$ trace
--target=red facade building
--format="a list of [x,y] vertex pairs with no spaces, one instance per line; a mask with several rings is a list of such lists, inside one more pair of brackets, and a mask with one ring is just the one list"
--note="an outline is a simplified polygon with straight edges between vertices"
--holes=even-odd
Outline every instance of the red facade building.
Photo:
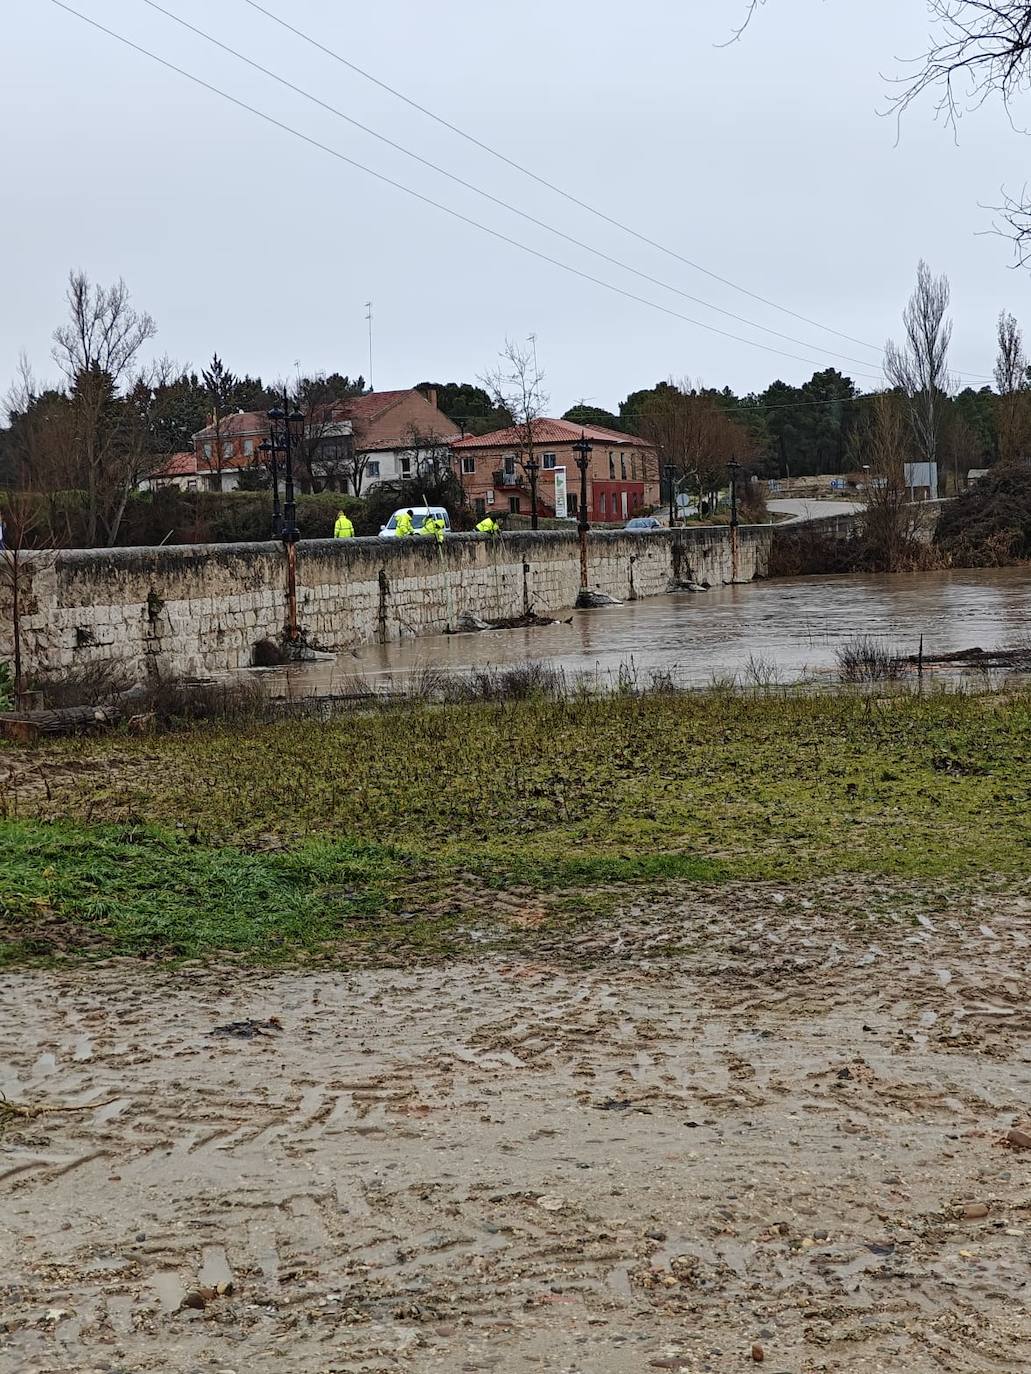
[[[576,517],[579,508],[580,478],[574,445],[584,436],[592,445],[587,476],[588,518],[591,524],[619,524],[659,503],[659,462],[656,449],[645,439],[593,426],[581,426],[569,421],[541,418],[531,424],[533,458],[538,464],[538,515]],[[478,436],[472,436],[453,442],[454,469],[468,500],[478,513],[531,514],[530,486],[525,469],[531,446],[523,427],[517,426]]]

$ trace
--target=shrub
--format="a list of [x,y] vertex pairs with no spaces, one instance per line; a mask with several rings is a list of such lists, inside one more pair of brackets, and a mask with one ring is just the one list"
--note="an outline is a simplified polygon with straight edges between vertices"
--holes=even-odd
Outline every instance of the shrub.
[[981,481],[947,505],[943,511],[935,535],[936,546],[954,564],[965,566],[998,566],[1031,559],[1031,461],[1024,461],[996,465]]

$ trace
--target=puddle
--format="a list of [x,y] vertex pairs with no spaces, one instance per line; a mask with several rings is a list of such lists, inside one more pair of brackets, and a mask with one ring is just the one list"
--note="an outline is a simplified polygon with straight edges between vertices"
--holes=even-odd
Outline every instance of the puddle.
[[151,1281],[153,1287],[164,1311],[171,1312],[178,1310],[187,1291],[180,1279],[177,1271],[165,1270],[155,1274]]
[[223,1248],[219,1246],[204,1247],[203,1254],[203,1262],[198,1277],[201,1286],[208,1286],[215,1287],[221,1284],[228,1284],[233,1282],[233,1275]]

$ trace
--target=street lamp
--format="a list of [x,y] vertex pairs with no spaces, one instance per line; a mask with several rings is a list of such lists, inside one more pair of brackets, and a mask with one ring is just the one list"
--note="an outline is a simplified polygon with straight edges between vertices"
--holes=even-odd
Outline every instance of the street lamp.
[[671,464],[667,464],[664,469],[666,477],[668,490],[669,510],[669,520],[670,528],[673,528],[675,523],[675,493],[674,480],[676,468]]
[[587,478],[590,455],[594,445],[586,439],[585,431],[582,430],[580,440],[571,446],[576,454],[575,462],[580,474],[580,493],[578,511],[578,527],[580,559],[580,596],[586,595],[588,591],[587,552],[587,534],[589,529],[588,514],[588,491]]
[[531,529],[538,530],[537,486],[540,464],[532,451],[523,463],[523,467],[529,481],[531,500]]
[[735,458],[728,462],[727,466],[730,473],[731,511],[730,525],[732,529],[736,529],[738,525],[737,502],[737,475],[740,469],[741,465]]
[[[285,392],[281,404],[274,405],[268,412],[270,431],[267,450],[271,455],[271,465],[273,480],[273,537],[282,539],[287,557],[288,608],[287,639],[292,644],[298,640],[296,581],[296,545],[301,535],[297,526],[293,462],[294,449],[304,441],[304,416],[296,406],[289,410]],[[280,516],[278,494],[278,475],[276,457],[278,453],[284,454],[284,505]]]
[[282,518],[279,500],[279,484],[277,454],[278,450],[270,440],[266,439],[259,446],[259,452],[269,471],[272,485],[273,508],[272,521],[272,538],[280,538],[282,531]]
[[296,521],[293,459],[294,449],[304,442],[304,416],[296,406],[287,413],[287,399],[284,393],[281,405],[277,404],[268,413],[271,446],[275,452],[282,452],[285,458],[284,473],[284,500],[281,529],[278,533],[285,543],[296,543],[300,536]]

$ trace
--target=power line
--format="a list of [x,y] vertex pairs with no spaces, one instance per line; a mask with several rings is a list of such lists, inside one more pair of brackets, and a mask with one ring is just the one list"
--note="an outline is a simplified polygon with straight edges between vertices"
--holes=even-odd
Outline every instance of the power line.
[[[413,99],[279,16],[256,0],[242,0],[250,7],[312,47],[481,150],[600,220],[712,279],[760,303],[811,326],[883,355],[883,347],[859,339],[781,305],[707,268],[637,230],[569,192]],[[761,330],[807,347],[811,346],[712,305],[664,283],[658,282],[667,289]],[[988,375],[956,372],[957,378],[990,381]],[[658,281],[630,267],[625,269],[652,282]],[[832,355],[856,362],[847,355],[837,353]],[[570,237],[557,230],[550,230],[565,238]],[[580,244],[593,254],[597,250]]]
[[555,258],[474,219],[360,162],[210,83],[75,9],[61,0],[50,0],[54,5],[141,55],[318,150],[450,216],[538,259],[622,297],[725,338],[820,369],[816,361],[747,338],[695,319]]
[[244,0],[250,7],[310,45],[478,148],[590,214],[655,249],[722,284],[758,302],[807,324],[882,354],[883,349],[816,321],[764,297],[708,269],[657,241],[652,239],[569,192],[444,118],[288,22],[255,0]]
[[153,0],[141,0],[150,8],[253,69],[403,155],[503,209],[614,266],[649,283],[742,324],[798,346],[824,353],[868,369],[872,363],[786,334],[739,315],[638,269],[622,260],[598,249],[481,188],[386,136],[242,53]]

